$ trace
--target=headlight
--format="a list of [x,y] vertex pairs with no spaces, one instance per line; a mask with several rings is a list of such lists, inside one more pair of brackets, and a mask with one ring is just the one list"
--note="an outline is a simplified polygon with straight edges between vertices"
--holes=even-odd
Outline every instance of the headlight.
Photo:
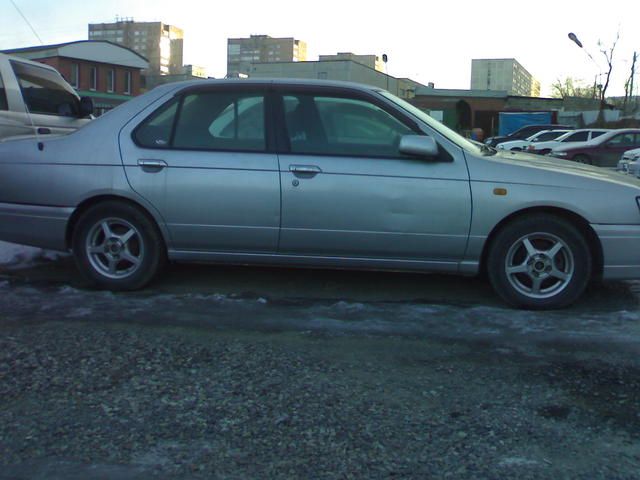
[[566,157],[568,154],[565,152],[551,152],[552,157],[553,156],[560,157]]

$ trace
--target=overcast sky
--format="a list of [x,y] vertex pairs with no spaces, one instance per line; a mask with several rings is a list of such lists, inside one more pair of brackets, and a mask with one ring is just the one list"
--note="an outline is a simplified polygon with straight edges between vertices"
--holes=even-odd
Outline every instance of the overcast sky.
[[[206,66],[211,76],[220,77],[226,74],[226,38],[256,34],[293,37],[308,42],[309,60],[317,59],[317,55],[349,51],[361,54],[388,54],[388,70],[391,75],[412,78],[423,83],[434,82],[437,88],[470,88],[471,58],[515,58],[531,73],[543,83],[543,94],[548,94],[550,84],[557,78],[578,77],[592,84],[595,76],[607,67],[597,42],[610,46],[619,30],[620,38],[614,56],[614,73],[609,91],[610,95],[624,95],[624,80],[629,76],[633,51],[640,51],[640,0],[596,2],[592,0],[563,0],[528,2],[489,0],[475,2],[412,0],[384,2],[337,0],[308,1],[268,0],[159,0],[151,1],[129,0],[14,0],[34,27],[45,44],[87,39],[87,23],[112,22],[116,16],[131,17],[138,21],[162,21],[183,28],[185,32],[185,63]],[[0,49],[39,45],[38,41],[9,0],[0,0]],[[585,53],[566,37],[569,31],[575,32],[584,45],[600,65],[596,65]]]

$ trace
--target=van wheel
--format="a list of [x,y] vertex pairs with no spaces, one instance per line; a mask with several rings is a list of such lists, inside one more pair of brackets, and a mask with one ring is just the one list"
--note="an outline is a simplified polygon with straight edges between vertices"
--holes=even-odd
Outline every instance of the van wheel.
[[154,222],[138,209],[123,202],[112,201],[99,204],[91,208],[80,217],[73,234],[72,245],[75,262],[85,280],[96,287],[119,291],[135,290],[144,287],[154,278],[165,262],[166,256],[163,240]]
[[495,291],[506,301],[516,307],[530,309],[551,309],[565,307],[576,301],[586,288],[592,272],[592,260],[589,248],[584,237],[577,228],[564,219],[548,215],[537,214],[515,220],[507,225],[496,235],[490,247],[487,259],[487,268],[490,281]]

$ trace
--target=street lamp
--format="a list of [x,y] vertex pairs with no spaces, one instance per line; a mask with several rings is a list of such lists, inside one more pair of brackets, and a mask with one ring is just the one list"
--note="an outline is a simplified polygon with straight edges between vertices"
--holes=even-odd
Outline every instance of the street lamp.
[[584,48],[582,42],[578,38],[575,33],[571,32],[568,34],[568,38],[573,42],[586,53],[586,54],[597,67],[598,69],[598,74],[596,74],[594,78],[593,93],[593,98],[596,98],[596,87],[602,88],[602,86],[598,84],[598,79],[601,75],[601,67],[591,54]]

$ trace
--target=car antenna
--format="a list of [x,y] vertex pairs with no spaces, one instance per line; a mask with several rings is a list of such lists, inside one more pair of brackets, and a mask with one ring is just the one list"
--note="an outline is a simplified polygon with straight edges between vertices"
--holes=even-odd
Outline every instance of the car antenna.
[[44,149],[44,143],[41,141],[39,132],[39,128],[37,128],[33,120],[33,118],[30,112],[30,110],[26,100],[25,100],[24,104],[25,106],[25,110],[28,117],[31,125],[34,131],[37,143],[37,147],[39,151],[43,151]]

